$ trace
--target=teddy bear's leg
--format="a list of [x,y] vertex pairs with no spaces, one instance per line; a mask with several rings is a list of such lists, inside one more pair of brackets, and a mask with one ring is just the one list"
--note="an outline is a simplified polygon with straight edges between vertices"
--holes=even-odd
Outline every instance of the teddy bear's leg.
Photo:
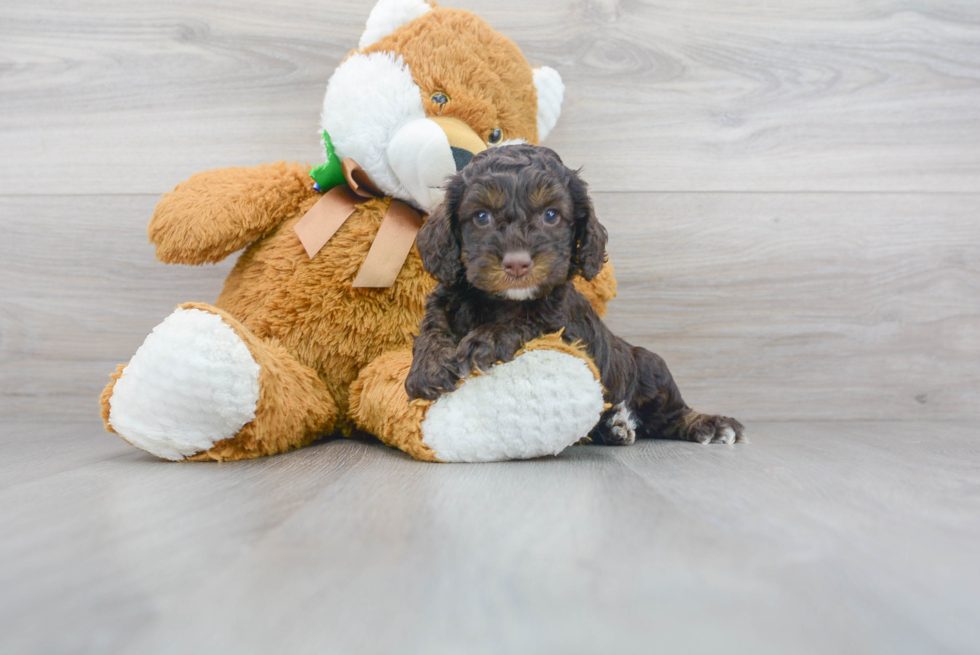
[[526,344],[513,361],[493,366],[487,373],[465,380],[456,390],[433,401],[409,400],[404,386],[413,358],[410,350],[386,353],[365,368],[351,387],[351,414],[359,427],[420,460],[450,462],[476,462],[524,459],[556,454],[588,435],[604,410],[603,392],[595,366],[582,351],[562,342],[558,335],[550,335]]
[[159,457],[172,460],[233,460],[273,454],[304,445],[333,428],[338,410],[328,390],[313,370],[301,364],[277,342],[259,339],[228,314],[203,302],[184,304],[153,330],[128,365],[121,365],[101,396],[102,414],[107,430],[120,434],[128,442]]

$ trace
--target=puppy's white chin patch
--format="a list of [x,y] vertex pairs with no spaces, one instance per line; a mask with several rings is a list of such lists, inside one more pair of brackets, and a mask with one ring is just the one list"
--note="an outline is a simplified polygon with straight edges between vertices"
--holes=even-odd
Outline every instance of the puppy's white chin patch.
[[534,298],[537,293],[538,289],[535,285],[535,287],[515,289],[509,289],[502,292],[503,296],[508,299],[518,301],[525,301]]

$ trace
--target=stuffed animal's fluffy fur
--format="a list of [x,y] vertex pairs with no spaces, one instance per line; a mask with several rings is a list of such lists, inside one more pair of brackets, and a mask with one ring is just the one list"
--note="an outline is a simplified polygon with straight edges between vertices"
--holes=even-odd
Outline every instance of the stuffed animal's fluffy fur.
[[[193,265],[216,262],[244,248],[216,303],[183,304],[152,332],[129,364],[120,366],[100,399],[106,427],[137,446],[166,459],[225,460],[269,455],[306,444],[324,434],[364,429],[420,459],[466,461],[528,457],[559,451],[589,432],[602,410],[601,386],[587,355],[552,338],[525,346],[526,354],[480,380],[472,380],[431,407],[425,402],[410,403],[404,389],[412,342],[434,281],[425,271],[414,246],[391,288],[351,288],[393,197],[427,213],[442,201],[444,179],[474,152],[461,152],[444,128],[451,118],[475,150],[510,142],[536,143],[554,126],[560,112],[562,86],[556,71],[531,68],[516,45],[469,12],[436,7],[420,0],[381,0],[371,13],[360,47],[349,54],[328,83],[322,120],[341,157],[354,158],[385,196],[363,202],[316,256],[309,257],[293,228],[319,197],[304,165],[284,163],[209,171],[192,176],[160,201],[148,230],[161,262]],[[575,281],[600,314],[616,291],[612,270],[607,266],[593,281]],[[472,411],[489,413],[485,432],[460,418]],[[506,389],[503,410],[493,408],[501,399],[494,384]]]

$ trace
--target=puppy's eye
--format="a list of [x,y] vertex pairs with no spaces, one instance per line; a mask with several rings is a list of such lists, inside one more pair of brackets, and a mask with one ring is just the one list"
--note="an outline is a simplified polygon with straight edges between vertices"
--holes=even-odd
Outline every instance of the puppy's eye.
[[488,143],[493,146],[502,142],[503,138],[502,130],[499,128],[495,128],[490,134],[488,138]]
[[561,217],[559,213],[553,209],[549,209],[544,213],[543,218],[543,222],[547,225],[552,226],[557,225],[560,221]]
[[473,222],[476,226],[481,227],[486,227],[490,225],[491,221],[491,214],[485,211],[482,211],[473,216]]
[[447,95],[441,92],[435,92],[431,97],[431,101],[436,104],[442,106],[448,103],[449,99]]

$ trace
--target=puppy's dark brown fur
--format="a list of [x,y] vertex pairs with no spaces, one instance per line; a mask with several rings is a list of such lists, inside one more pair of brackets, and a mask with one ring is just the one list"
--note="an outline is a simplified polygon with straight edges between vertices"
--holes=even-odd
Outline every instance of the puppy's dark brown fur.
[[[410,397],[433,399],[452,389],[473,370],[487,370],[497,361],[509,361],[524,342],[561,329],[566,342],[582,342],[600,370],[607,401],[613,405],[590,436],[608,443],[629,444],[637,437],[672,437],[702,442],[743,440],[743,426],[732,418],[696,413],[685,404],[662,357],[630,344],[612,334],[569,280],[577,273],[590,280],[599,273],[605,259],[606,231],[596,218],[585,183],[548,148],[520,145],[493,148],[480,154],[448,183],[446,201],[426,220],[416,240],[425,268],[440,282],[429,299],[414,347],[414,360],[405,386]],[[522,271],[506,263],[515,257],[527,263]]]

